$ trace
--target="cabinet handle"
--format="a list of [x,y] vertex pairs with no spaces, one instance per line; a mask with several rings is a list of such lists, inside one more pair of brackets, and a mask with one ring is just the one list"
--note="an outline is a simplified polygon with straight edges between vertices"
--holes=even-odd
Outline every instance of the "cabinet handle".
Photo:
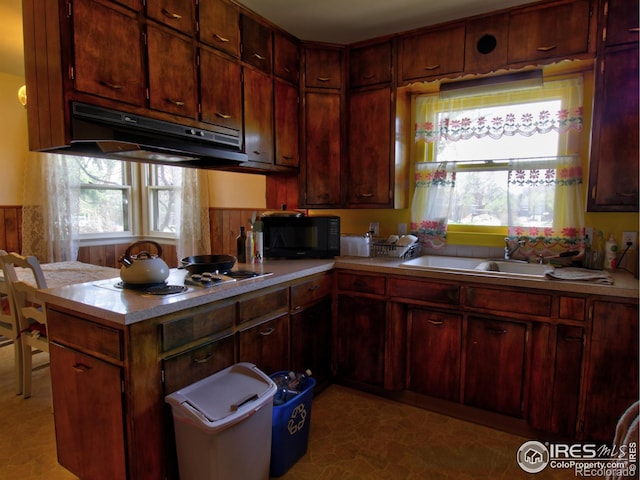
[[165,100],[169,103],[173,104],[173,105],[181,107],[185,105],[185,102],[177,100],[173,100],[168,98]]
[[164,15],[169,18],[178,20],[183,18],[182,17],[182,16],[176,13],[171,12],[166,9],[163,8],[161,11],[163,15]]
[[582,337],[568,336],[564,336],[562,337],[565,342],[582,342]]
[[428,320],[428,324],[429,323],[436,326],[440,326],[444,324],[444,323],[445,322],[441,321]]
[[370,198],[374,196],[374,194],[372,193],[362,193],[358,195],[361,197]]
[[321,82],[327,82],[331,80],[331,77],[317,77],[316,79]]
[[616,195],[619,196],[626,197],[630,197],[634,196],[638,194],[637,192],[616,192]]
[[365,80],[369,80],[376,77],[376,74],[372,73],[368,74],[366,74],[361,77]]
[[216,116],[223,119],[230,119],[231,117],[231,115],[227,114],[219,113],[221,112],[216,112]]
[[261,156],[261,152],[257,150],[254,150],[253,152],[254,154],[259,156],[260,154]]
[[424,70],[426,70],[430,71],[435,70],[439,68],[440,68],[440,64],[435,64],[437,65],[426,66],[425,65]]
[[77,363],[72,367],[76,372],[83,373],[91,370],[91,367],[81,363]]
[[636,27],[628,29],[629,32],[632,33],[636,33],[640,32],[640,27]]
[[545,46],[537,47],[536,50],[542,52],[547,52],[555,49],[558,47],[555,45],[551,45],[549,46]]
[[282,158],[286,160],[292,160],[296,158],[293,156],[283,155]]
[[209,353],[203,358],[195,358],[191,361],[194,363],[196,363],[200,364],[208,362],[213,356],[213,353]]
[[123,88],[123,86],[122,85],[114,84],[113,83],[101,80],[99,83],[104,86],[105,86],[114,90],[119,90]]
[[213,34],[213,37],[217,40],[221,42],[227,42],[231,41],[227,38],[220,35],[216,33],[217,34]]
[[487,331],[493,334],[499,335],[506,334],[508,330],[504,329],[497,328],[491,327],[486,327],[486,331]]
[[320,285],[319,285],[315,284],[317,285],[313,285],[309,287],[308,286],[308,291],[311,292],[318,290],[320,287]]
[[256,52],[252,55],[259,60],[265,60],[265,57]]
[[274,333],[275,329],[274,327],[271,327],[266,330],[258,332],[262,336],[268,336]]

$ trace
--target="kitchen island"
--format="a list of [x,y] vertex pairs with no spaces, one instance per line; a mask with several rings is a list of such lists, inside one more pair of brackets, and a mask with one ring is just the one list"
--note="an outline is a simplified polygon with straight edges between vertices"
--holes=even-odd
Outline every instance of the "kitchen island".
[[[485,401],[494,402],[479,387],[484,375],[480,370],[471,376],[470,362],[479,352],[467,349],[464,334],[457,338],[459,368],[450,371],[456,381],[444,394],[424,388],[419,378],[421,362],[429,363],[427,343],[420,347],[418,325],[451,318],[468,332],[487,321],[493,329],[516,325],[522,341],[520,359],[523,364],[517,374],[515,412],[509,402],[499,404],[500,414],[540,429],[566,429],[566,425],[547,425],[547,419],[556,418],[568,402],[576,425],[599,406],[584,401],[602,381],[589,358],[610,351],[598,343],[607,339],[598,325],[609,322],[625,329],[623,340],[637,337],[638,280],[629,275],[614,273],[614,285],[595,285],[584,282],[560,282],[536,278],[506,278],[481,272],[463,273],[408,269],[389,259],[341,258],[334,260],[268,261],[257,267],[272,275],[207,288],[190,286],[186,292],[165,296],[147,295],[114,287],[116,279],[42,290],[41,295],[47,304],[51,350],[51,373],[59,462],[81,478],[177,478],[170,411],[164,402],[165,395],[238,361],[251,361],[267,372],[310,366],[326,382],[333,374],[338,381],[396,396],[398,400],[420,404],[422,398],[447,398],[449,402],[487,409]],[[632,318],[598,318],[611,307]],[[173,270],[169,280],[173,285],[184,281],[185,271]],[[628,367],[630,376],[637,371],[637,344],[634,359]],[[572,340],[566,350],[555,342],[564,336]],[[608,359],[616,366],[634,352],[625,352],[625,358]],[[562,392],[568,378],[575,391]],[[573,366],[568,370],[555,368],[556,364]],[[429,385],[436,385],[438,379],[430,379]]]

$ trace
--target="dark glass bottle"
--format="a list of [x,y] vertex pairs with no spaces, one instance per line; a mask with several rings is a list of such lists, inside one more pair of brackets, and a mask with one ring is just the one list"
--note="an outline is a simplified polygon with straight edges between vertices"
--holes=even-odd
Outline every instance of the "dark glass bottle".
[[246,243],[247,237],[245,231],[245,227],[240,225],[240,235],[236,238],[237,250],[237,255],[236,255],[238,263],[246,263]]

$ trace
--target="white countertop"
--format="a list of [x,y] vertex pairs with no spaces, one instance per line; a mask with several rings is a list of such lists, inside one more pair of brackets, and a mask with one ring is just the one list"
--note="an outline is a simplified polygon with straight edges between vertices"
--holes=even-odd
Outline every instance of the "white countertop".
[[[314,260],[310,259],[288,260],[267,260],[264,264],[255,266],[258,271],[271,272],[272,275],[205,288],[191,286],[183,293],[161,296],[120,289],[113,286],[121,280],[117,276],[112,279],[94,281],[46,289],[39,292],[40,297],[46,302],[123,325],[130,324],[194,307],[327,271],[336,268],[365,272],[403,275],[413,277],[481,283],[486,285],[519,286],[536,289],[632,298],[638,298],[639,288],[638,280],[626,272],[613,272],[614,285],[606,285],[584,282],[550,280],[540,277],[507,277],[490,271],[448,272],[440,270],[414,269],[403,267],[400,260],[391,260],[387,258],[339,257],[334,260]],[[172,269],[168,284],[183,285],[186,270]],[[240,264],[240,269],[252,269],[251,265]]]

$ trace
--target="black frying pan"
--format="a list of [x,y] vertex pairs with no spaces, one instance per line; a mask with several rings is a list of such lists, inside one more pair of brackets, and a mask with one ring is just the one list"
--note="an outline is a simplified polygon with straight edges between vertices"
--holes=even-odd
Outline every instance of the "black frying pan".
[[223,273],[232,269],[236,261],[236,257],[229,255],[219,254],[217,255],[199,255],[186,257],[180,260],[181,267],[186,269],[191,274],[198,274],[206,272],[210,272],[213,273],[217,271]]

